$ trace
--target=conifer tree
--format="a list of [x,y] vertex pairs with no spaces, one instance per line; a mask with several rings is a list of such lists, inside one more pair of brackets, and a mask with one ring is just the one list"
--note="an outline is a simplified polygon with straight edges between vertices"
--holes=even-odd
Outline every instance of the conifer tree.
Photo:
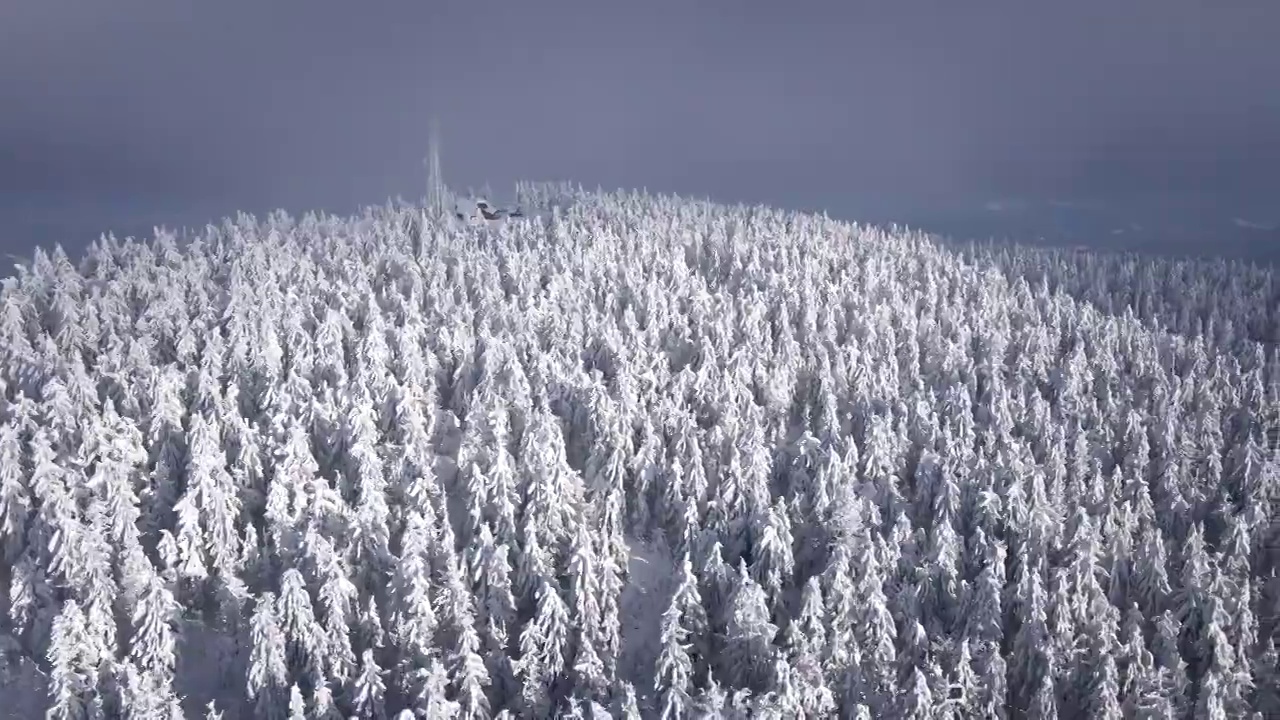
[[288,670],[286,664],[286,641],[279,625],[276,597],[273,593],[265,592],[257,598],[251,622],[251,640],[252,644],[247,671],[247,686],[248,696],[254,703],[253,712],[262,718],[283,718],[287,705]]

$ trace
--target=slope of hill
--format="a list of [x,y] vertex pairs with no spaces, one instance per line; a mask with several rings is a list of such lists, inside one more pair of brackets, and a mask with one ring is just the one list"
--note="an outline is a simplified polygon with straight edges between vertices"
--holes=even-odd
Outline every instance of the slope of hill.
[[[1250,334],[1276,324],[1274,302],[1234,325],[1227,315],[1275,292],[1268,273],[1228,281],[1201,266],[1117,268],[1159,284],[1158,303],[1124,313],[1119,289],[1073,298],[1111,273],[1058,254],[981,255],[952,252],[919,235],[895,234],[822,217],[637,194],[551,190],[572,195],[564,211],[487,226],[440,223],[411,208],[372,208],[359,217],[238,217],[180,248],[174,238],[95,244],[80,263],[42,251],[0,294],[0,695],[68,717],[347,717],[899,717],[1277,717],[1277,654],[1280,476],[1266,421],[1280,402],[1277,351]],[[1216,328],[1190,337],[1183,311]]]
[[1238,260],[1197,260],[1155,255],[1095,252],[985,243],[967,245],[961,252],[973,263],[1001,268],[1011,282],[1019,278],[1032,284],[1044,283],[1050,290],[1060,291],[1116,316],[1130,312],[1147,327],[1163,329],[1187,337],[1199,337],[1216,350],[1247,353],[1280,343],[1280,279],[1271,267]]
[[[901,221],[920,228],[963,239],[1014,241],[1043,248],[1080,246],[1099,251],[1118,250],[1123,252],[1227,259],[1273,265],[1280,261],[1280,230],[1264,220],[1232,217],[1221,201],[1181,199],[1076,200],[1009,198],[978,205],[955,204],[902,213]],[[1248,217],[1267,218],[1265,212]]]

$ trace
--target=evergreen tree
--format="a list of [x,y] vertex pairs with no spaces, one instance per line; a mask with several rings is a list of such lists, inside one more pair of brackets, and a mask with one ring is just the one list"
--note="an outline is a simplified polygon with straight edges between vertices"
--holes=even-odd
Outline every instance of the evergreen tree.
[[763,588],[752,579],[747,570],[746,563],[740,560],[736,587],[726,614],[724,655],[718,664],[727,685],[758,690],[769,685],[771,646],[777,633],[777,627],[771,622],[766,596]]
[[86,634],[86,623],[84,615],[75,600],[68,600],[54,622],[47,657],[50,666],[49,679],[50,704],[48,714],[52,718],[77,719],[90,716],[95,699],[97,678],[93,668],[86,660],[84,649],[91,646]]
[[540,715],[549,711],[556,701],[558,689],[554,686],[565,670],[569,640],[569,620],[568,609],[554,588],[545,581],[538,593],[538,602],[535,615],[520,634],[519,643],[520,656],[517,667],[517,674],[522,683],[521,697],[530,711]]
[[286,661],[286,641],[278,620],[276,597],[273,593],[265,592],[257,598],[251,621],[251,639],[252,645],[247,672],[247,693],[254,703],[254,714],[266,718],[283,718],[287,706],[286,689],[289,685]]
[[386,687],[383,677],[384,672],[377,662],[372,649],[367,649],[362,652],[359,672],[353,680],[351,704],[358,717],[379,720],[386,717],[386,709],[384,703]]

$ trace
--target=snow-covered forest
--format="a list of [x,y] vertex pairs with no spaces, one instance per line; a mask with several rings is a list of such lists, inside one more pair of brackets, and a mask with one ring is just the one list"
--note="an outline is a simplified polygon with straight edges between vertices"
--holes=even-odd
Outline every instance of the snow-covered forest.
[[1010,248],[949,249],[923,235],[864,227],[816,216],[650,195],[553,190],[565,209],[490,225],[459,224],[404,205],[371,208],[359,217],[238,217],[187,241],[163,232],[149,242],[99,240],[78,263],[59,250],[42,252],[3,284],[0,307],[0,716],[72,718],[492,718],[1280,718],[1280,465],[1275,444],[1280,393],[1280,290],[1270,269]]

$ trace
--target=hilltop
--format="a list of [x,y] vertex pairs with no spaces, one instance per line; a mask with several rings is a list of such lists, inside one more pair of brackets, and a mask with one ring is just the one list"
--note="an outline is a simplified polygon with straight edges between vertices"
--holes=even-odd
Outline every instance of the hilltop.
[[462,223],[409,206],[374,207],[355,217],[238,216],[185,243],[166,233],[145,242],[101,239],[78,261],[42,250],[0,289],[0,692],[14,716],[241,717],[813,717],[1273,717],[1280,715],[1277,409],[1280,405],[1280,290],[1268,268],[1003,247],[947,248],[926,236],[760,207],[733,207],[666,196],[541,186],[525,199],[544,210],[493,224]]

